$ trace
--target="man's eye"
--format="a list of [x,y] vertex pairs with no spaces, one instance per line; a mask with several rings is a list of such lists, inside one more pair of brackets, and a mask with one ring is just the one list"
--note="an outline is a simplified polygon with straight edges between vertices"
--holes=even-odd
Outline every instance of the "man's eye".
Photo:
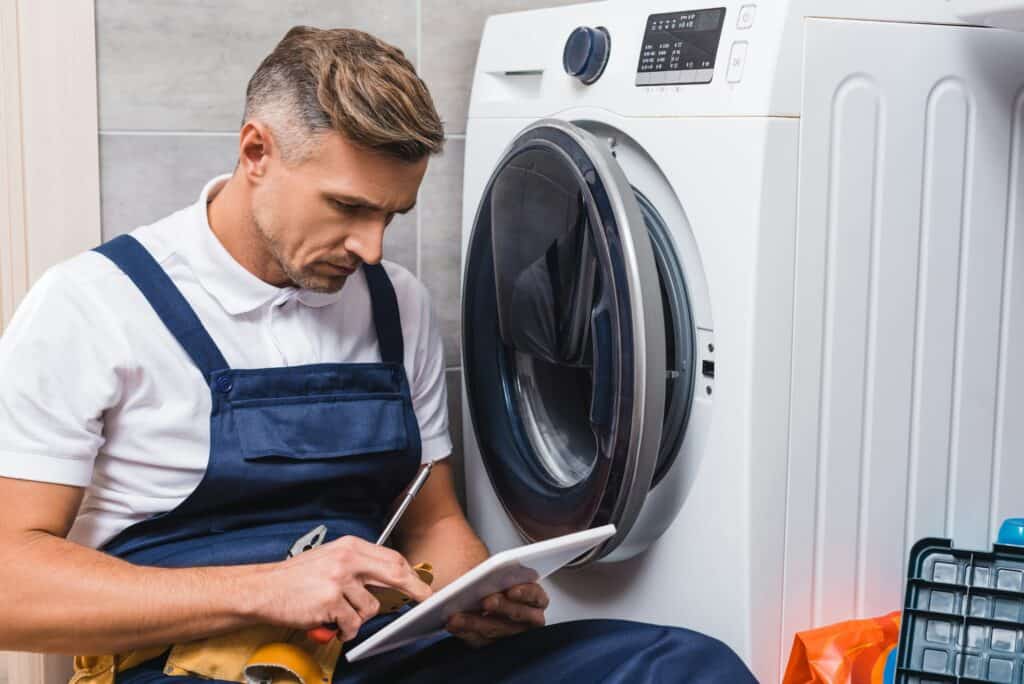
[[358,210],[360,207],[356,205],[345,203],[335,200],[334,202],[335,206],[343,211],[349,212]]

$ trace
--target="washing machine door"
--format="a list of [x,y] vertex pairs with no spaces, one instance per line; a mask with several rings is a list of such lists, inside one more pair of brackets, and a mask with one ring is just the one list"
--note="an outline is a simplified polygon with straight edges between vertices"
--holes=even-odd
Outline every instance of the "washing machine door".
[[535,541],[608,523],[617,525],[617,535],[574,563],[579,565],[611,553],[627,536],[650,490],[657,465],[665,415],[666,333],[655,258],[640,204],[607,143],[574,124],[545,119],[524,130],[509,147],[490,178],[478,208],[466,256],[463,314],[463,362],[471,418],[483,462],[502,505],[527,541]]

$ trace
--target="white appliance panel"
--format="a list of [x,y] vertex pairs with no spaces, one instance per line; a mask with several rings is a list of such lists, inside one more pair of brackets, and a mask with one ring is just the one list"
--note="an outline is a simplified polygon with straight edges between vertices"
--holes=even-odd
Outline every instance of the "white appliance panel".
[[[1020,329],[1018,244],[1022,69],[1006,69],[1008,63],[1024,64],[1024,43],[1018,35],[985,29],[809,19],[805,36],[806,66],[801,124],[800,214],[797,243],[789,465],[784,633],[858,616],[877,615],[900,607],[909,546],[923,536],[952,537],[959,546],[988,548],[1002,518],[1021,511],[1024,495],[1006,489],[1007,476],[1020,473],[1020,460],[1007,451],[1009,433],[1020,455],[1021,430],[1007,424],[1006,400],[1020,402],[1021,368],[1008,355],[1010,335]],[[906,54],[914,55],[913,68],[892,68]]]

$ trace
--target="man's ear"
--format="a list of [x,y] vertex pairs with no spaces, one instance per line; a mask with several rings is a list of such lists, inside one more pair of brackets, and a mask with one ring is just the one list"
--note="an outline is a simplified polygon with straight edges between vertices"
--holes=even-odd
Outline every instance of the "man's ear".
[[259,121],[247,121],[240,132],[239,153],[239,162],[246,176],[253,182],[258,182],[267,174],[267,167],[271,159],[278,155],[276,143],[268,126]]

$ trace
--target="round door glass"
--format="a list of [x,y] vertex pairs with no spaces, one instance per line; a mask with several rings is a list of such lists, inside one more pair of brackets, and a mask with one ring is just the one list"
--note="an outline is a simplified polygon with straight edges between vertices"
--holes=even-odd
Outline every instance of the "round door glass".
[[533,127],[518,138],[492,176],[479,208],[467,256],[463,317],[464,363],[471,417],[486,467],[500,499],[527,539],[540,539],[609,522],[629,527],[651,485],[657,463],[664,412],[666,339],[657,265],[641,206],[613,160],[584,132],[566,125]]
[[592,475],[599,454],[599,425],[593,424],[591,413],[594,384],[594,356],[590,347],[590,332],[596,310],[603,310],[600,267],[593,245],[593,222],[585,186],[561,152],[546,145],[527,149],[507,162],[491,184],[490,217],[499,330],[512,369],[512,396],[531,450],[546,476],[558,487],[573,487]]

